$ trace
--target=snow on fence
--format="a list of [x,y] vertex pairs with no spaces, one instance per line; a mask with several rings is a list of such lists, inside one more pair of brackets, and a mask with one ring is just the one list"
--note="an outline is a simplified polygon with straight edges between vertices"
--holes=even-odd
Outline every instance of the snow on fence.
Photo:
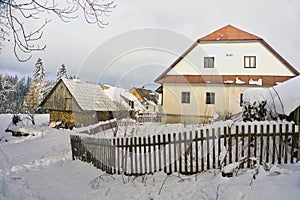
[[118,126],[117,120],[116,119],[112,119],[112,120],[105,121],[103,122],[99,122],[96,124],[81,128],[76,129],[76,132],[81,133],[90,134],[88,135],[93,135],[102,131],[104,131],[110,129],[117,128]]
[[[77,159],[94,164],[94,166],[108,173],[115,174],[135,175],[152,174],[158,171],[163,171],[168,174],[175,172],[183,174],[192,174],[207,170],[214,168],[218,168],[222,165],[233,163],[245,158],[255,157],[261,163],[293,163],[297,161],[297,144],[299,136],[298,127],[291,123],[269,124],[260,123],[254,124],[237,123],[230,127],[224,125],[223,127],[203,127],[196,131],[172,133],[142,137],[118,138],[106,139],[80,135],[71,135],[72,156],[73,160]],[[248,167],[251,165],[250,160],[244,163],[239,167]]]

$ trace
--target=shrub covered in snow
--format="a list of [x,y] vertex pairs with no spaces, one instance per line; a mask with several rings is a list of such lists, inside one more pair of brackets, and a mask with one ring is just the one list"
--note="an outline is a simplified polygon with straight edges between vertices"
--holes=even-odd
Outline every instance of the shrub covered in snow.
[[243,106],[243,110],[242,115],[243,121],[261,121],[266,120],[271,117],[270,116],[269,112],[267,112],[267,108],[266,107],[267,101],[263,101],[259,102],[254,102],[253,104],[247,103],[246,102]]

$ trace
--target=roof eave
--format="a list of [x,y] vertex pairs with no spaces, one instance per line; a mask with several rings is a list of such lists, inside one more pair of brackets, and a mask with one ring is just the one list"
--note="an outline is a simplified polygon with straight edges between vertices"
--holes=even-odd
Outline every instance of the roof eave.
[[160,80],[164,78],[168,72],[178,64],[194,47],[196,47],[199,42],[198,40],[194,42],[184,53],[171,64],[159,77],[154,80],[155,83],[161,83]]

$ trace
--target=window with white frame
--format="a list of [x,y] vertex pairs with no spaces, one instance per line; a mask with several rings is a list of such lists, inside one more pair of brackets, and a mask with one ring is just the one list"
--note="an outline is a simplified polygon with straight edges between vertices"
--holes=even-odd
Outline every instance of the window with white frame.
[[215,93],[213,92],[206,92],[206,102],[204,103],[209,104],[215,104]]
[[256,68],[256,56],[244,56],[244,68]]
[[189,104],[190,102],[190,92],[181,92],[181,103],[185,104]]
[[214,57],[204,57],[204,68],[214,68]]

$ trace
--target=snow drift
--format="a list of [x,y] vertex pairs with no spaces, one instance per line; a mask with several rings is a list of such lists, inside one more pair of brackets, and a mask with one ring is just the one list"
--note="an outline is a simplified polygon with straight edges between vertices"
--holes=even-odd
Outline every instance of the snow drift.
[[271,113],[271,116],[275,117],[279,115],[284,115],[289,116],[296,108],[300,106],[300,92],[299,88],[300,82],[300,75],[294,78],[269,88],[255,88],[247,89],[243,94],[243,105],[258,105],[265,101],[266,101],[266,106],[267,112]]

